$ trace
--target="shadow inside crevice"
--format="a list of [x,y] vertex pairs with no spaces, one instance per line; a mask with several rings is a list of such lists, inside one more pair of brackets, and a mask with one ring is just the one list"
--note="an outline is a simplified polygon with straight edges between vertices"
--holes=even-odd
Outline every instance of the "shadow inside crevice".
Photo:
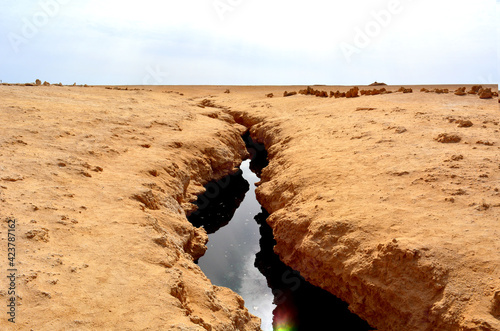
[[238,170],[235,174],[229,175],[218,181],[213,181],[205,185],[206,191],[198,197],[198,199],[193,203],[197,206],[197,210],[190,215],[188,219],[195,227],[204,227],[208,235],[214,233],[229,223],[238,207],[239,207],[250,187],[248,182],[243,178],[242,171]]
[[251,162],[250,163],[250,170],[256,174],[260,179],[262,170],[268,165],[268,154],[263,144],[255,142],[251,137],[249,132],[247,131],[242,137],[246,145],[246,147],[250,155]]

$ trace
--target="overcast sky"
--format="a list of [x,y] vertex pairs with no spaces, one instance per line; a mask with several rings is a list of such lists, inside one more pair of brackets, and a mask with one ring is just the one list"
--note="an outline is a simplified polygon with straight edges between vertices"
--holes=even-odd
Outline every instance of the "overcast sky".
[[376,80],[392,84],[496,83],[499,79],[499,48],[497,23],[500,19],[499,0],[373,0],[345,1],[313,0],[309,1],[283,0],[143,0],[139,1],[113,0],[18,0],[0,2],[0,80],[7,82],[32,82],[37,78],[51,82],[99,84],[224,84],[228,85],[313,84],[345,85],[368,84]]

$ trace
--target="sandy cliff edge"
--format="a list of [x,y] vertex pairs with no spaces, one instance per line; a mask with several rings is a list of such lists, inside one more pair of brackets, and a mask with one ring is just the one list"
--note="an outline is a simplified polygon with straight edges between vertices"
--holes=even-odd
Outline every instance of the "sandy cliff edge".
[[[2,316],[0,328],[24,330],[100,329],[227,330],[259,330],[260,320],[248,313],[241,298],[229,289],[213,286],[192,260],[204,253],[207,237],[204,231],[193,227],[186,219],[185,210],[192,210],[191,202],[202,190],[205,183],[233,172],[247,152],[240,136],[245,129],[219,110],[199,108],[196,100],[188,100],[177,94],[165,94],[146,91],[117,91],[98,88],[38,87],[34,88],[2,86],[0,90],[0,122],[3,129],[0,142],[1,256],[6,258],[6,218],[15,218],[17,222],[17,314],[15,327]],[[1,269],[0,297],[4,303],[7,299],[5,267]]]
[[[271,164],[263,171],[262,181],[257,191],[258,199],[271,214],[268,220],[278,243],[275,250],[284,262],[300,272],[310,282],[327,290],[348,302],[351,310],[381,330],[500,330],[500,250],[499,211],[500,205],[499,148],[500,140],[497,102],[468,97],[464,100],[452,95],[400,94],[333,101],[301,96],[267,99],[252,99],[249,92],[247,97],[236,101],[229,96],[220,97],[219,102],[232,106],[230,112],[238,122],[250,128],[253,136],[267,146]],[[443,133],[455,133],[461,137],[460,143],[443,144],[437,138]],[[473,123],[472,127],[459,125],[468,119]]]

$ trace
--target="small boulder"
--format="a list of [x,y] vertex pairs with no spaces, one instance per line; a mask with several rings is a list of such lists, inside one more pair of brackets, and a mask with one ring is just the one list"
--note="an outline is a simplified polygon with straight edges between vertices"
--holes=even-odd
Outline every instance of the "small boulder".
[[457,134],[441,133],[433,140],[437,140],[435,141],[442,143],[458,143],[461,141],[461,137]]
[[328,93],[325,91],[316,91],[315,95],[318,97],[328,98],[326,97],[328,97]]
[[359,91],[358,87],[354,87],[350,89],[345,95],[346,98],[354,98],[359,96],[358,93]]
[[457,120],[456,122],[458,125],[458,127],[469,127],[473,126],[473,123],[469,120]]
[[482,86],[480,85],[476,85],[472,86],[470,90],[466,93],[471,94],[477,94],[480,89],[482,89]]
[[480,93],[479,94],[480,99],[491,99],[493,96],[493,92],[492,94],[491,88],[485,88],[487,89],[482,89]]
[[467,94],[465,91],[466,89],[466,87],[461,87],[457,89],[454,94],[459,96],[463,96]]

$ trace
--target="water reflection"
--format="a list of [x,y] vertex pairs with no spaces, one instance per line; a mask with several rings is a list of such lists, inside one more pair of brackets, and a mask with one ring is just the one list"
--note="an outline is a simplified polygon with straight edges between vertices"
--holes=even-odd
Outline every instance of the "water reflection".
[[[263,330],[272,330],[273,308],[273,294],[267,283],[266,279],[254,265],[256,254],[260,251],[259,241],[260,237],[259,226],[254,220],[254,216],[260,212],[261,208],[255,197],[255,188],[254,183],[260,179],[250,170],[250,160],[245,160],[239,168],[243,171],[235,175],[229,176],[229,183],[225,190],[221,190],[221,194],[210,201],[208,205],[197,214],[190,216],[190,221],[197,226],[204,226],[209,234],[208,251],[198,260],[198,264],[213,284],[230,288],[242,296],[249,312],[261,318]],[[226,207],[225,211],[216,209]]]

